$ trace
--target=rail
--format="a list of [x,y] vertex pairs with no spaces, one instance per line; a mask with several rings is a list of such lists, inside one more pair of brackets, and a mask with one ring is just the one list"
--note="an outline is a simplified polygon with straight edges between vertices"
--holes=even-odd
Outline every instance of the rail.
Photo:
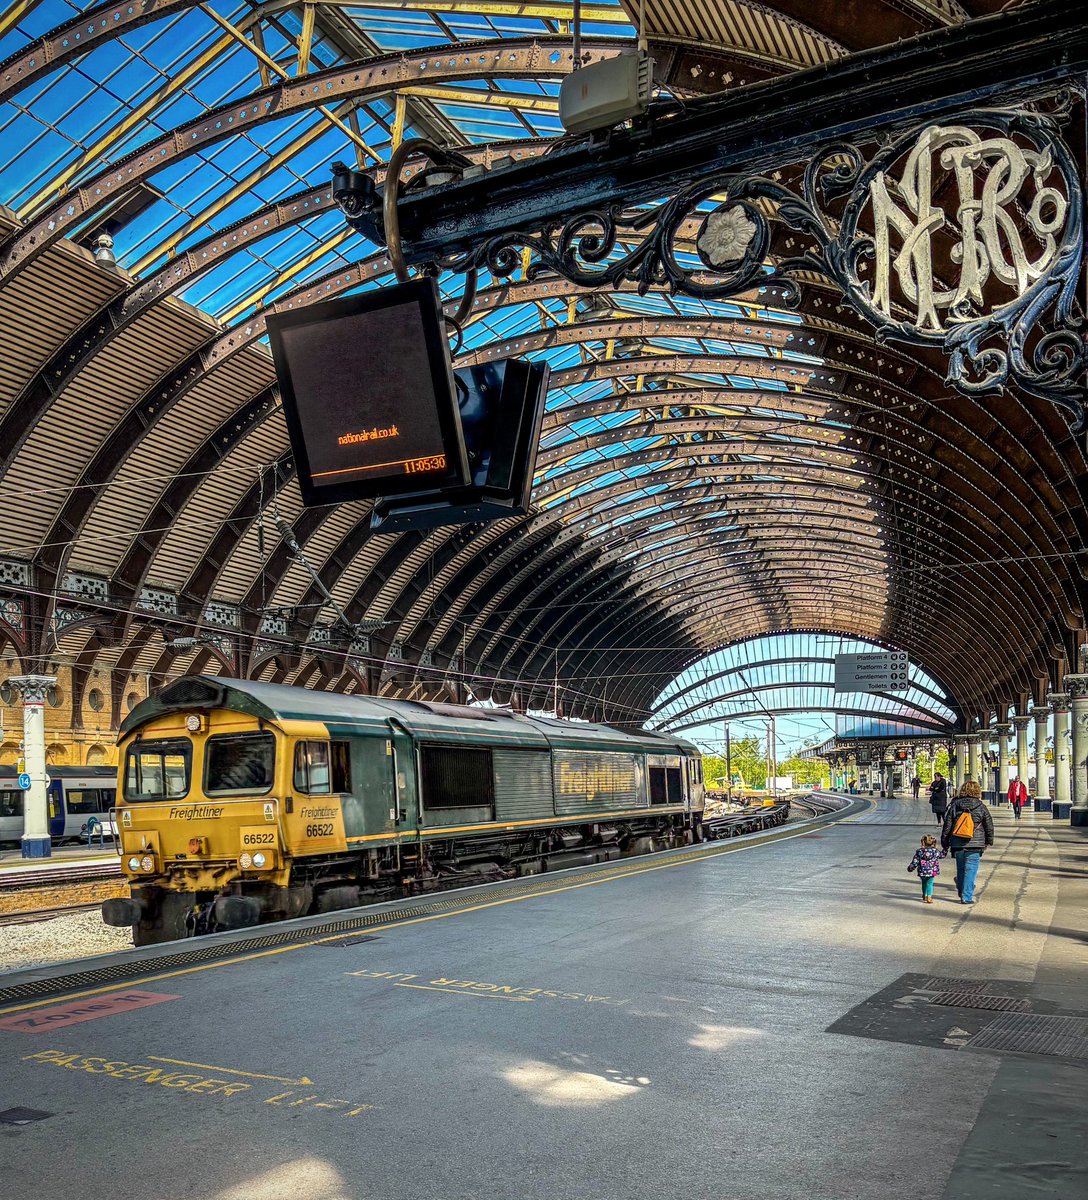
[[0,872],[0,893],[61,884],[87,882],[105,878],[121,877],[120,863],[109,863],[74,864],[67,866],[25,870],[21,868]]
[[789,800],[753,809],[704,819],[701,829],[705,840],[721,840],[767,829],[782,825],[788,820],[790,812]]

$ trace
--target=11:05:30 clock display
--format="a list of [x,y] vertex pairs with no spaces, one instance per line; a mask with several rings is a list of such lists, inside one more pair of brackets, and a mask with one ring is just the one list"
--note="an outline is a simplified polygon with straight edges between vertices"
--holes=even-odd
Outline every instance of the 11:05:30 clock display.
[[446,455],[436,455],[410,460],[405,460],[404,465],[407,474],[422,473],[445,470],[447,463]]

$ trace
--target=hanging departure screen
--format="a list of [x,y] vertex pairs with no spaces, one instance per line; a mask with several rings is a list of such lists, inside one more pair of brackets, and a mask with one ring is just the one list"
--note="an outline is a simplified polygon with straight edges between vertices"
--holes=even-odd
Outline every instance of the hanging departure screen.
[[304,500],[310,504],[403,494],[463,485],[468,475],[448,349],[433,282],[422,280],[269,318],[269,333]]

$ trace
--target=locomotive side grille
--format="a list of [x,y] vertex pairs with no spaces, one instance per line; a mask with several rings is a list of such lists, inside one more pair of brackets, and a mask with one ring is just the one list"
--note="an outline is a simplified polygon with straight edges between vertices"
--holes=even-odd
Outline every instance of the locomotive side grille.
[[527,750],[512,750],[501,748],[494,751],[494,771],[496,783],[496,819],[501,820],[530,820],[551,816],[554,811],[551,757],[547,751]]
[[420,794],[424,811],[438,809],[492,807],[494,803],[494,780],[491,748],[433,745],[423,745],[420,750],[421,778]]

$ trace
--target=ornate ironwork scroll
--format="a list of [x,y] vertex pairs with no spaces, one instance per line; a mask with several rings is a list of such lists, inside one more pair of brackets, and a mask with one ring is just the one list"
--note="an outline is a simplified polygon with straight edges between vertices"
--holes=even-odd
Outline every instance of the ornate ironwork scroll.
[[[868,157],[853,144],[827,146],[807,167],[794,190],[775,177],[734,175],[701,180],[655,207],[588,212],[564,224],[533,231],[510,230],[442,260],[439,267],[459,271],[483,268],[501,279],[521,269],[526,248],[532,253],[531,273],[552,272],[585,287],[609,286],[625,280],[705,298],[725,299],[761,286],[774,286],[788,303],[797,303],[799,275],[817,271],[838,285],[846,301],[874,325],[877,338],[942,349],[948,356],[947,382],[967,393],[994,391],[1010,383],[1065,408],[1079,432],[1088,426],[1085,398],[1088,354],[1083,314],[1076,305],[1085,231],[1083,190],[1076,163],[1060,134],[1070,109],[1065,101],[1044,112],[1025,109],[968,111],[944,122],[882,136]],[[776,231],[798,234],[804,248],[795,256],[770,258]]]

